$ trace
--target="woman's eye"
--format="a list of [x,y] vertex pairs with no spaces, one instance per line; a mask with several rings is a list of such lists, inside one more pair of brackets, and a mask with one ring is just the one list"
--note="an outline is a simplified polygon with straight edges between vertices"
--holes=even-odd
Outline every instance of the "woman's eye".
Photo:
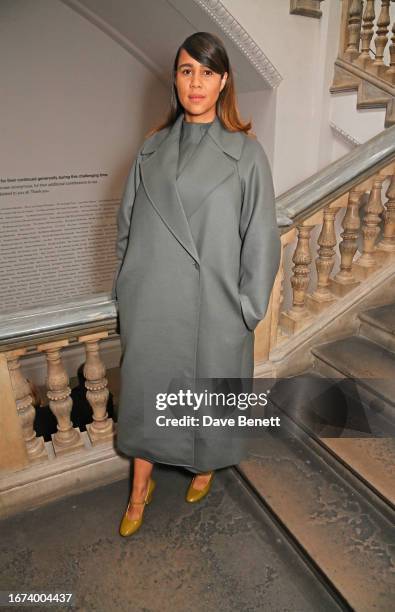
[[[191,70],[186,68],[185,68],[180,72],[184,75],[189,75],[191,72]],[[203,71],[206,76],[211,76],[213,73],[213,71],[209,69],[207,69]]]

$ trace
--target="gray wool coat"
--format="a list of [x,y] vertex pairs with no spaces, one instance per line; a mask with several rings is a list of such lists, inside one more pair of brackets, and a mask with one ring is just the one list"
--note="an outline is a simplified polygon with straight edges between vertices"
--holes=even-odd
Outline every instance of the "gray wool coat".
[[[265,315],[280,260],[280,233],[277,225],[272,177],[267,157],[261,143],[242,132],[228,132],[217,116],[176,180],[180,132],[183,119],[182,113],[171,126],[160,131],[145,140],[132,165],[118,214],[117,256],[119,261],[113,284],[112,297],[117,300],[121,346],[121,381],[116,442],[118,450],[127,455],[167,464],[183,466],[195,473],[237,464],[246,455],[246,439],[224,428],[185,426],[164,426],[163,417],[172,418],[187,415],[198,417],[204,412],[181,404],[159,408],[157,394],[191,389],[208,390],[222,389],[220,382],[240,390],[240,381],[253,378],[254,356],[254,329]],[[183,205],[188,200],[188,218]],[[160,427],[156,419],[159,415],[163,418]]]

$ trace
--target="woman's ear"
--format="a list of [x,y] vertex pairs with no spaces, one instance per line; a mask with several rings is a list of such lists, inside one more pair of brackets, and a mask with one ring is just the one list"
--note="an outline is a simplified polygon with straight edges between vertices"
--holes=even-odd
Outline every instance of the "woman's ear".
[[224,88],[227,80],[228,74],[226,71],[222,76],[221,80],[220,91],[221,92]]

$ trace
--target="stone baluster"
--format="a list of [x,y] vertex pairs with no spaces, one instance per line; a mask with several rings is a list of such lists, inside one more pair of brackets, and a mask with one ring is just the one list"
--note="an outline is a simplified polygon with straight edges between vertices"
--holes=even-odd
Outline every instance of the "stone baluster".
[[[281,316],[284,299],[284,290],[285,278],[283,264],[282,264],[279,281],[278,290],[277,294],[273,294],[273,301],[276,305],[276,315],[275,324],[272,328],[271,333],[271,347],[272,349],[288,337],[285,333],[284,335],[281,325]],[[284,256],[284,249],[283,251],[283,258]]]
[[389,48],[390,58],[390,66],[387,71],[385,76],[388,81],[394,84],[395,84],[395,20],[392,28],[392,32],[391,43]]
[[285,281],[284,266],[284,259],[286,239],[283,235],[281,238],[282,247],[281,252],[281,259],[279,269],[276,280],[273,287],[273,313],[271,331],[270,350],[276,346],[278,333],[281,328],[279,324],[284,301],[284,285]]
[[361,37],[361,52],[355,63],[364,68],[373,61],[369,52],[370,46],[374,31],[375,9],[375,0],[367,0],[366,3],[363,15]]
[[392,174],[389,186],[386,192],[387,199],[386,206],[383,216],[384,221],[383,236],[382,240],[377,244],[377,249],[386,253],[395,253],[395,174]]
[[286,312],[281,314],[280,324],[287,333],[295,333],[307,325],[310,321],[312,316],[306,305],[306,296],[308,287],[310,280],[310,264],[312,260],[309,245],[311,232],[315,225],[300,225],[296,227],[298,232],[297,244],[292,259],[295,265],[293,267],[293,274],[291,278],[291,283],[293,294],[293,300],[292,307]]
[[[278,272],[275,279],[266,313],[264,318],[258,326],[255,333],[254,357],[255,361],[268,361],[270,353],[277,344],[281,328],[279,324],[281,313],[281,308],[283,300],[283,286],[284,272],[283,261],[284,253],[285,233],[281,237],[281,254]],[[289,234],[296,234],[292,230]]]
[[344,54],[344,58],[352,62],[359,56],[359,50],[361,31],[362,7],[362,0],[352,0],[349,11],[348,24],[348,45]]
[[106,409],[109,396],[105,366],[100,357],[99,341],[104,338],[108,337],[108,332],[105,331],[78,337],[78,341],[85,344],[86,356],[86,360],[83,370],[87,392],[86,396],[93,412],[93,422],[87,425],[87,429],[92,445],[113,440],[114,428],[113,420],[109,417]]
[[27,452],[30,464],[48,459],[48,456],[43,437],[38,437],[34,429],[34,424],[36,413],[29,383],[23,375],[20,366],[20,357],[26,353],[26,349],[22,348],[6,352],[6,356],[11,383],[15,399],[17,409],[17,413],[20,420],[24,442],[25,442]]
[[271,348],[279,344],[290,337],[288,333],[282,324],[282,319],[284,315],[283,308],[286,286],[288,281],[288,277],[286,277],[284,268],[285,264],[284,261],[289,245],[293,244],[297,235],[297,231],[294,227],[292,230],[281,235],[282,250],[281,257],[281,262],[272,293],[274,318],[275,330],[273,329],[270,331],[276,335],[271,337]]
[[372,64],[370,69],[379,76],[381,76],[389,69],[384,63],[384,51],[388,41],[388,30],[390,23],[390,11],[389,13],[390,0],[382,0],[380,14],[377,23],[376,35],[375,39],[376,55],[375,59]]
[[72,407],[71,390],[69,384],[69,379],[61,358],[61,349],[69,344],[68,339],[56,341],[42,344],[37,346],[37,350],[45,352],[47,361],[47,377],[46,381],[48,390],[47,393],[50,408],[57,420],[57,432],[51,436],[54,450],[56,455],[72,452],[85,447],[80,431],[78,427],[74,428],[70,419]]
[[317,288],[312,294],[306,296],[306,301],[310,310],[316,314],[320,313],[331,303],[336,300],[330,289],[330,275],[334,265],[335,259],[335,247],[337,242],[334,224],[336,215],[340,207],[326,207],[323,212],[324,217],[321,231],[317,242],[319,245],[318,255],[316,259],[317,279]]
[[360,283],[354,276],[353,271],[353,259],[358,248],[357,244],[360,225],[359,208],[363,192],[354,188],[349,193],[346,211],[342,221],[343,232],[341,232],[342,241],[340,242],[339,249],[341,258],[339,271],[330,282],[330,289],[332,293],[340,297],[344,296],[352,289]]
[[354,271],[358,277],[367,278],[377,267],[378,262],[375,256],[375,252],[376,248],[375,243],[380,230],[381,215],[384,209],[383,208],[381,193],[384,177],[376,178],[375,177],[368,201],[364,208],[364,216],[362,226],[363,245],[362,254],[358,259],[354,265]]

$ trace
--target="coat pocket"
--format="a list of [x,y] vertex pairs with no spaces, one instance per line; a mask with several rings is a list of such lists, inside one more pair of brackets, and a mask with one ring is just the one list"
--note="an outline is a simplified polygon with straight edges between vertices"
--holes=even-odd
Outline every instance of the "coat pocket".
[[239,293],[239,301],[240,313],[240,317],[246,330],[247,331],[251,333],[253,332],[247,321],[246,314],[243,309],[243,302],[242,297]]
[[117,284],[119,276],[123,262],[123,260],[119,260],[117,265],[116,270],[114,274],[112,288],[111,293],[111,297],[113,300],[117,300]]

